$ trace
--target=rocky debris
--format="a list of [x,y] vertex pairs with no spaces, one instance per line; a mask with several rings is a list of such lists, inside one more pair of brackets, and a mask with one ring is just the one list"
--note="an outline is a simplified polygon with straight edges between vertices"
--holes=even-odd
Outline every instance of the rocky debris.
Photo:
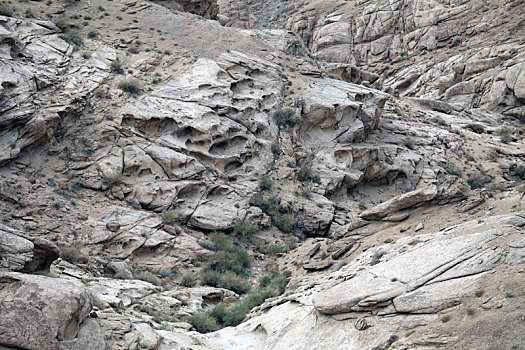
[[[216,0],[154,0],[153,2],[157,3],[166,7],[174,9],[192,13],[203,17],[209,19],[222,19],[218,17],[219,7]],[[227,19],[222,18],[223,23],[227,23]]]
[[388,215],[413,206],[422,203],[429,201],[435,198],[437,194],[437,187],[434,185],[406,193],[397,197],[393,198],[374,207],[361,212],[360,217],[368,220],[375,220],[383,218]]
[[0,269],[4,268],[13,271],[24,271],[28,272],[41,271],[48,271],[51,265],[59,256],[59,251],[56,245],[42,238],[30,238],[21,232],[7,226],[0,224]]
[[[84,326],[83,322],[89,314],[92,308],[90,295],[82,283],[75,281],[63,279],[9,272],[1,272],[0,277],[0,305],[0,345],[11,347],[34,349],[57,349],[67,345],[78,336],[84,337],[84,334],[79,332]],[[97,333],[93,332],[83,342],[92,346],[103,343],[103,339],[97,338]]]

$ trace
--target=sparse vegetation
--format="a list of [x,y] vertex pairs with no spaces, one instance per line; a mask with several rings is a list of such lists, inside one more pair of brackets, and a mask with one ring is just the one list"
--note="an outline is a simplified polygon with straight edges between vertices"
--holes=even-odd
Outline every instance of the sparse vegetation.
[[142,85],[140,81],[138,79],[134,78],[126,78],[124,79],[123,79],[119,82],[118,87],[122,90],[132,95],[137,95],[141,93],[142,91]]
[[256,233],[259,229],[259,228],[258,224],[250,220],[245,218],[246,219],[238,220],[234,225],[234,233],[243,236],[250,236]]
[[521,180],[525,180],[525,167],[524,165],[520,165],[518,166],[517,167],[515,173]]
[[277,160],[280,156],[282,152],[282,150],[278,142],[274,142],[273,144],[272,142],[271,149],[272,153]]
[[276,197],[266,197],[259,193],[250,198],[250,205],[255,206],[261,208],[261,210],[272,218],[272,223],[277,227],[283,232],[290,233],[295,223],[295,219],[290,213],[286,213],[280,204],[280,198]]
[[294,127],[302,121],[302,117],[296,113],[294,109],[290,108],[283,108],[278,110],[273,114],[273,118],[277,125],[282,128],[286,128],[290,129]]
[[511,132],[510,128],[506,127],[503,127],[498,130],[498,134],[500,137],[500,141],[503,143],[507,144],[511,142],[512,140]]
[[475,189],[482,188],[487,184],[491,182],[492,182],[492,178],[489,176],[480,172],[478,173],[472,174],[468,174],[468,177],[467,182],[469,185],[471,189]]
[[5,3],[0,3],[0,15],[10,17],[14,14],[14,10],[12,7]]
[[416,143],[415,139],[409,136],[405,138],[404,143],[406,147],[412,150],[416,149],[415,148]]
[[78,245],[74,244],[69,246],[64,246],[60,248],[60,256],[62,259],[72,263],[76,263],[81,262],[86,259],[85,258]]
[[265,175],[263,176],[262,176],[259,182],[259,188],[263,191],[267,190],[271,190],[273,185],[273,181],[269,176]]
[[182,276],[181,284],[186,287],[192,287],[196,285],[196,278],[194,274],[190,272],[186,273]]
[[60,39],[61,38],[66,41],[77,46],[82,46],[83,44],[82,33],[80,29],[76,28],[70,28],[60,35]]
[[163,282],[161,278],[154,274],[148,271],[141,271],[134,275],[135,279],[136,279],[148,282],[155,285],[159,286],[163,285]]
[[277,244],[270,244],[266,249],[266,254],[273,256],[276,255],[283,253],[287,250],[286,249],[283,245]]
[[211,286],[229,289],[239,294],[244,294],[250,290],[251,286],[245,277],[248,275],[248,270],[251,266],[252,260],[247,251],[241,247],[233,244],[233,242],[222,233],[215,233],[210,237],[213,242],[216,250],[214,254],[210,256],[202,272],[201,277],[202,283]]
[[444,315],[446,316],[442,316],[440,320],[441,320],[442,323],[446,323],[446,322],[450,321],[451,317],[450,315]]
[[313,176],[313,173],[311,168],[309,167],[302,167],[298,172],[297,179],[302,182],[306,182],[312,180]]
[[172,224],[176,222],[177,216],[176,211],[172,209],[166,209],[162,211],[161,215],[162,221],[166,224]]
[[123,74],[124,72],[124,71],[121,66],[121,61],[117,58],[111,62],[110,68],[112,72],[119,74]]
[[123,182],[124,178],[123,172],[119,170],[115,170],[107,174],[104,174],[104,180],[111,186],[113,186]]
[[268,275],[261,277],[259,281],[259,289],[248,294],[242,299],[229,308],[222,304],[217,305],[214,309],[205,312],[197,313],[189,317],[186,321],[194,326],[198,332],[205,333],[217,330],[223,327],[231,326],[235,326],[241,323],[247,314],[251,309],[264,303],[266,299],[280,295],[284,292],[290,276],[288,272],[281,273],[277,270],[268,271]]
[[449,174],[454,175],[460,177],[462,176],[462,170],[458,167],[452,164],[449,164],[446,169]]
[[113,277],[117,279],[133,279],[133,277],[132,273],[128,270],[122,270],[118,272],[117,272]]

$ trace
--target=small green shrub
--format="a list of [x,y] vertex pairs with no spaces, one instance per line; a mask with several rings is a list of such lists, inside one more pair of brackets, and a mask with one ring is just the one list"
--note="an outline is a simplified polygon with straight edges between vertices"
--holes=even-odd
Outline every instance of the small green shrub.
[[313,176],[313,173],[311,168],[309,167],[304,167],[300,169],[297,176],[297,179],[302,182],[306,182],[312,180]]
[[221,280],[222,276],[220,272],[211,270],[205,270],[201,275],[201,280],[204,285],[208,285],[213,287],[217,287],[221,284]]
[[276,255],[280,254],[285,252],[286,248],[282,245],[276,244],[270,244],[266,249],[266,254],[273,256]]
[[111,62],[110,68],[112,72],[119,74],[123,74],[124,72],[124,71],[121,66],[121,61],[117,58]]
[[104,174],[104,180],[111,186],[113,186],[123,182],[124,178],[123,172],[119,170],[115,170],[107,174]]
[[70,28],[62,34],[59,37],[66,41],[77,46],[82,46],[83,44],[82,33],[80,29],[76,28]]
[[276,227],[278,227],[282,232],[286,233],[290,233],[295,223],[294,216],[290,214],[286,214],[278,213],[276,215],[272,216],[272,219]]
[[449,174],[454,175],[460,177],[462,176],[462,170],[454,165],[453,164],[449,164],[446,169]]
[[163,284],[163,281],[156,275],[148,271],[143,271],[138,273],[134,275],[134,278],[140,280],[145,281],[155,285],[160,286]]
[[231,307],[227,308],[222,304],[217,305],[214,309],[208,311],[195,314],[186,320],[191,324],[200,332],[204,333],[216,330],[223,327],[231,326],[235,326],[241,323],[248,312],[255,307],[261,305],[269,298],[277,296],[284,293],[287,284],[291,275],[288,271],[281,273],[277,270],[270,275],[262,276],[259,282],[259,290],[248,293],[244,298],[240,300]]
[[406,147],[412,150],[416,149],[415,148],[416,143],[415,139],[409,136],[405,138],[404,143]]
[[162,211],[161,215],[162,221],[166,224],[172,224],[176,222],[177,216],[176,211],[172,209],[166,209]]
[[275,158],[278,159],[280,156],[282,152],[282,150],[278,142],[275,142],[271,144],[271,151]]
[[196,278],[194,274],[189,272],[187,273],[185,273],[182,277],[181,284],[186,287],[192,287],[196,285]]
[[125,78],[127,79],[123,79],[119,82],[118,87],[122,90],[132,95],[136,95],[141,93],[142,91],[142,85],[140,81],[138,79],[134,78]]
[[128,270],[122,270],[118,272],[117,272],[113,277],[117,279],[133,279],[133,277],[132,273]]
[[215,319],[210,313],[206,312],[196,313],[187,318],[187,322],[191,324],[198,332],[202,333],[206,333],[218,330],[220,328]]
[[263,191],[267,190],[271,190],[274,182],[273,181],[269,176],[265,175],[263,176],[262,176],[259,182],[259,188]]
[[469,185],[471,189],[475,189],[482,188],[487,184],[491,182],[492,182],[492,178],[489,176],[482,173],[478,173],[474,174],[468,174],[468,177],[467,182]]
[[524,165],[520,165],[518,166],[517,166],[515,174],[522,180],[525,180],[525,167]]
[[82,56],[84,59],[88,59],[91,58],[92,54],[92,53],[88,51],[84,51],[83,53],[82,51]]
[[250,236],[254,234],[259,230],[259,226],[255,223],[248,219],[241,219],[243,220],[238,220],[234,225],[234,233],[243,236]]
[[442,323],[446,323],[446,322],[450,321],[451,317],[450,315],[446,315],[442,317],[441,316],[441,321]]
[[71,23],[70,25],[68,18],[64,16],[59,16],[54,22],[54,23],[60,30],[65,31],[71,27]]
[[217,251],[209,257],[206,265],[201,274],[201,280],[203,284],[232,290],[240,294],[248,292],[251,287],[245,277],[248,273],[248,269],[251,267],[252,259],[246,250],[239,246],[232,243],[224,234],[214,233],[211,238]]
[[296,113],[293,109],[289,108],[278,109],[273,115],[273,118],[279,127],[293,128],[294,127],[302,121],[302,117]]
[[498,130],[498,134],[500,137],[500,141],[503,143],[507,144],[511,142],[512,140],[511,132],[510,128],[506,127],[503,127]]
[[288,213],[283,213],[280,203],[280,198],[276,197],[266,197],[259,193],[258,193],[250,198],[249,204],[253,206],[259,207],[261,210],[272,218],[272,223],[282,231],[286,233],[290,233],[295,223],[294,217]]
[[70,246],[65,246],[60,248],[60,256],[62,259],[72,263],[79,262],[85,259],[85,257],[78,246],[76,245],[72,245]]
[[10,17],[14,14],[14,9],[10,6],[5,3],[0,3],[0,15]]
[[220,283],[219,283],[218,287],[228,289],[233,291],[239,294],[244,294],[249,291],[251,287],[250,283],[246,279],[246,278],[241,276],[237,274],[233,271],[227,271],[222,274]]

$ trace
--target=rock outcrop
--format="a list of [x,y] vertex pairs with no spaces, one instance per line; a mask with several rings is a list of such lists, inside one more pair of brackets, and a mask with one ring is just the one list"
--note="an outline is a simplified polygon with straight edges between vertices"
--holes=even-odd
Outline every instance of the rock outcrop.
[[[91,297],[87,290],[81,282],[63,279],[9,272],[1,272],[0,277],[0,345],[18,348],[56,350],[69,348],[69,344],[74,343],[79,331],[82,327],[82,323],[90,313],[92,306]],[[96,338],[96,333],[88,335],[92,339],[83,345],[98,346],[105,341]]]
[[[47,21],[32,22],[0,16],[0,119],[0,126],[3,130],[0,140],[0,165],[19,155],[22,149],[46,140],[52,137],[64,117],[73,115],[86,105],[86,97],[96,89],[108,74],[109,60],[115,58],[114,54],[103,53],[92,57],[76,69],[68,72],[67,68],[73,47],[59,37],[59,30],[54,23]],[[52,102],[47,96],[53,96]]]

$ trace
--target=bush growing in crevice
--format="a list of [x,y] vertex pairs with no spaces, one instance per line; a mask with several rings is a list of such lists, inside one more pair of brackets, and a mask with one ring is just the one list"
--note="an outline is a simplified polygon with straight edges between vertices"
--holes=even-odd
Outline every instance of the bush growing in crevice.
[[276,111],[273,115],[274,120],[280,128],[284,128],[291,129],[302,121],[302,117],[296,113],[294,109],[290,108],[283,108]]
[[273,181],[269,176],[265,175],[261,177],[261,178],[259,181],[259,187],[261,190],[262,191],[271,190],[274,182]]
[[269,298],[275,297],[284,293],[287,284],[291,274],[287,271],[281,273],[277,270],[267,272],[269,273],[259,279],[259,289],[250,293],[230,307],[226,307],[224,304],[220,304],[211,310],[194,314],[186,319],[187,322],[193,325],[196,330],[202,333],[206,333],[217,330],[224,327],[235,326],[241,323],[250,310],[257,306],[261,305]]
[[79,246],[75,244],[73,244],[69,246],[64,246],[60,248],[60,256],[62,259],[71,263],[77,263],[84,262],[86,259],[85,255],[82,253]]
[[252,258],[245,249],[235,244],[222,233],[214,233],[210,238],[214,244],[216,251],[209,257],[205,267],[202,271],[201,278],[201,282],[206,285],[216,287],[229,289],[239,294],[243,294],[249,291],[251,286],[245,277],[249,275],[248,269],[252,266]]
[[285,213],[284,210],[280,204],[280,198],[276,197],[266,197],[259,193],[258,193],[250,198],[249,204],[253,206],[259,207],[263,212],[271,217],[272,223],[282,231],[288,234],[292,230],[295,224],[295,219],[291,213]]
[[259,228],[258,224],[250,220],[245,218],[246,219],[238,220],[234,225],[234,233],[243,236],[250,236],[256,233],[259,229]]
[[121,80],[118,85],[118,88],[132,95],[137,95],[141,93],[142,91],[142,85],[140,81],[138,79],[134,78],[127,78]]
[[512,140],[511,132],[510,128],[504,126],[498,130],[498,134],[500,137],[500,141],[503,143],[507,144],[511,142]]
[[477,173],[473,174],[468,174],[468,177],[467,182],[471,189],[477,189],[482,188],[487,184],[492,182],[492,178],[488,175],[481,173]]

